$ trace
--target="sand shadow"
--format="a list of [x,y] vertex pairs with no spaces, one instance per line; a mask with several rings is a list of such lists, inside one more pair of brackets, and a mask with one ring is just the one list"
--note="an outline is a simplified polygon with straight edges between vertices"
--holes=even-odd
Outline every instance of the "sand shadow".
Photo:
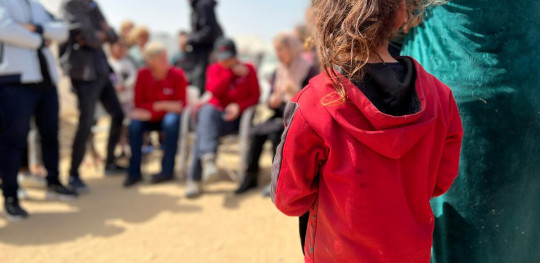
[[246,200],[254,198],[267,198],[270,203],[270,198],[264,197],[262,195],[263,190],[265,189],[270,182],[271,172],[271,168],[262,170],[259,174],[259,181],[258,188],[250,190],[250,191],[241,195],[236,195],[232,192],[227,192],[224,197],[223,203],[223,207],[227,209],[236,210],[241,208],[241,204]]
[[67,203],[58,203],[59,206],[68,206],[67,212],[33,213],[29,219],[22,222],[10,223],[0,229],[0,242],[21,246],[28,246],[50,244],[66,242],[89,236],[96,237],[110,237],[123,233],[127,226],[134,224],[142,224],[153,219],[163,212],[172,213],[197,213],[202,212],[202,208],[194,205],[182,204],[179,196],[153,193],[156,191],[143,191],[152,186],[145,186],[126,190],[120,187],[121,178],[106,178],[104,179],[88,180],[93,190],[90,194],[81,196],[78,200]]

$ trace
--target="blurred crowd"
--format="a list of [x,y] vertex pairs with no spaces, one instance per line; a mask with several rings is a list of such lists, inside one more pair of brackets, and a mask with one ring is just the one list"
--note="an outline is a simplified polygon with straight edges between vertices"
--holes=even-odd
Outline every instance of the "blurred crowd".
[[[18,201],[27,197],[26,191],[19,185],[45,188],[48,199],[71,200],[91,190],[79,171],[87,153],[98,156],[93,141],[98,112],[104,110],[111,117],[103,175],[126,175],[123,186],[131,187],[143,181],[141,166],[146,148],[160,148],[163,152],[161,172],[151,176],[150,183],[156,184],[174,180],[177,176],[176,162],[179,149],[188,150],[178,142],[189,143],[189,134],[194,132],[195,138],[190,153],[191,164],[181,168],[187,173],[186,197],[191,198],[199,197],[203,192],[203,184],[214,181],[220,175],[216,163],[220,137],[239,134],[243,153],[237,195],[258,187],[259,160],[269,140],[275,153],[283,130],[283,113],[287,102],[320,71],[314,49],[309,46],[310,30],[308,26],[300,25],[276,36],[273,43],[279,64],[266,82],[271,84],[268,94],[262,94],[257,66],[241,60],[235,42],[225,34],[216,16],[214,0],[191,0],[191,30],[182,30],[177,34],[178,51],[170,55],[164,43],[152,42],[150,29],[131,21],[124,21],[118,30],[112,29],[97,2],[90,0],[63,0],[61,17],[54,17],[37,1],[1,0],[0,5],[0,48],[1,52],[0,83],[2,90],[0,98],[0,115],[2,132],[0,138],[0,171],[4,201],[4,214],[8,219],[19,220],[29,216]],[[57,70],[57,63],[71,81],[71,89],[77,100],[79,119],[71,150],[71,161],[67,182],[61,182],[59,168],[59,103],[57,85],[60,74]],[[254,125],[252,120],[258,104],[265,105],[267,118]],[[57,60],[51,51],[52,46],[60,48]],[[157,132],[158,140],[151,140],[151,132]]]

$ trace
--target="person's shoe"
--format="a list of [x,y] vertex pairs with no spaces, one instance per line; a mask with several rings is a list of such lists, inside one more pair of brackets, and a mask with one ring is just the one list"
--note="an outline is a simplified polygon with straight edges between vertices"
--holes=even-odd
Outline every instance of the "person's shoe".
[[57,184],[52,184],[47,187],[46,198],[46,199],[50,200],[71,201],[77,198],[78,196],[77,192],[73,190],[67,188],[61,184],[59,183],[55,183]]
[[3,214],[7,220],[12,222],[19,221],[23,220],[29,216],[27,212],[20,206],[19,202],[16,198],[12,197],[7,197],[4,203],[4,209]]
[[197,198],[197,197],[201,196],[203,191],[202,187],[202,183],[199,181],[188,180],[186,186],[185,197],[191,199]]
[[240,186],[235,192],[236,195],[240,195],[252,189],[257,188],[258,184],[257,180],[258,174],[256,173],[247,173],[245,178]]
[[30,173],[19,173],[18,176],[18,182],[21,186],[29,188],[34,188],[45,189],[47,186],[47,181],[45,177],[40,176]]
[[74,191],[79,194],[84,193],[86,193],[90,191],[90,189],[79,177],[75,177],[71,176],[69,179],[69,187]]
[[263,197],[270,197],[271,195],[271,185],[269,185],[263,189],[262,193],[261,193]]
[[25,200],[29,199],[29,196],[26,190],[22,188],[19,188],[17,192],[18,199],[21,200]]
[[133,176],[128,176],[124,182],[123,184],[125,188],[128,188],[133,186],[141,182],[142,182],[142,177],[138,176],[137,177]]
[[118,165],[114,163],[112,163],[105,166],[105,172],[104,172],[106,176],[112,176],[124,174],[128,171],[127,167],[125,167]]
[[151,183],[154,184],[158,184],[174,180],[174,176],[168,176],[161,173],[159,174],[155,174],[157,175],[152,176]]
[[215,182],[218,178],[219,173],[218,170],[216,163],[216,155],[214,154],[207,154],[201,157],[203,176],[203,181],[206,183],[210,183]]

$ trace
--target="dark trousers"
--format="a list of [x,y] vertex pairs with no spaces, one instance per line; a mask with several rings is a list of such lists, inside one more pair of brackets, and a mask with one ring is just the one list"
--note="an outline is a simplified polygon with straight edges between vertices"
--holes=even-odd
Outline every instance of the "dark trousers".
[[59,145],[58,138],[59,116],[59,105],[58,96],[56,88],[40,89],[34,86],[30,87],[21,85],[16,86],[0,86],[0,115],[4,122],[4,130],[0,134],[0,174],[2,181],[2,188],[4,197],[16,197],[18,188],[17,176],[20,169],[24,151],[27,146],[27,138],[30,128],[30,119],[34,116],[41,138],[43,161],[48,174],[47,179],[49,184],[59,183]]
[[277,148],[281,141],[281,137],[283,130],[278,132],[272,132],[268,134],[259,134],[251,136],[251,143],[249,151],[248,160],[248,166],[247,170],[248,174],[254,175],[259,172],[260,168],[260,158],[264,149],[264,145],[268,139],[272,142],[273,156],[275,156]]
[[115,89],[108,76],[99,76],[95,81],[84,81],[72,80],[74,91],[78,99],[78,108],[80,112],[79,123],[73,144],[70,176],[79,177],[79,167],[83,160],[86,150],[86,143],[90,135],[93,124],[94,126],[96,105],[100,101],[111,117],[111,122],[107,150],[107,155],[106,164],[110,164],[114,162],[114,151],[120,137],[124,118],[124,114],[117,96]]
[[147,122],[132,120],[129,129],[130,144],[132,156],[130,160],[129,173],[130,177],[142,177],[141,168],[142,154],[143,136],[146,131],[163,131],[165,136],[163,146],[164,150],[164,154],[162,162],[162,174],[169,177],[173,177],[174,175],[175,159],[178,147],[181,115],[172,113],[168,113],[161,122]]
[[196,131],[197,135],[192,154],[193,158],[193,162],[189,170],[188,179],[196,181],[201,181],[202,177],[202,169],[201,158],[207,154],[216,154],[218,147],[220,137],[238,132],[240,123],[239,119],[231,122],[228,122],[223,119],[223,112],[208,104],[201,108],[198,114],[198,121]]
[[200,90],[200,94],[204,94],[206,87],[206,74],[207,68],[210,63],[210,57],[212,50],[202,50],[192,53],[190,57],[193,58],[193,63],[192,67],[188,73],[189,77],[190,77],[191,85],[196,87]]

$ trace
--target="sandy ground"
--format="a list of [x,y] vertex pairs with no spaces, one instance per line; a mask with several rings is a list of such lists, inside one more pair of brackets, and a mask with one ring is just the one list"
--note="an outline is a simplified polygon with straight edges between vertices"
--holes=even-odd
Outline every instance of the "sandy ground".
[[[22,202],[31,214],[31,218],[24,222],[8,223],[0,217],[0,263],[35,262],[184,262],[303,262],[297,232],[297,220],[280,214],[269,199],[261,197],[259,190],[238,198],[232,194],[237,184],[226,180],[207,187],[205,196],[193,201],[183,198],[184,185],[179,181],[159,186],[144,185],[127,191],[121,187],[123,177],[104,177],[88,159],[82,173],[92,189],[91,193],[69,203],[45,201],[43,190],[28,189],[32,200]],[[62,174],[66,176],[69,160],[69,151],[75,123],[64,120],[62,124]],[[264,156],[262,186],[269,181],[270,157],[268,153]],[[222,154],[219,164],[233,164],[238,161],[232,153]],[[143,171],[151,172],[158,169],[157,158],[153,158]],[[99,148],[103,148],[105,133],[97,138]]]

